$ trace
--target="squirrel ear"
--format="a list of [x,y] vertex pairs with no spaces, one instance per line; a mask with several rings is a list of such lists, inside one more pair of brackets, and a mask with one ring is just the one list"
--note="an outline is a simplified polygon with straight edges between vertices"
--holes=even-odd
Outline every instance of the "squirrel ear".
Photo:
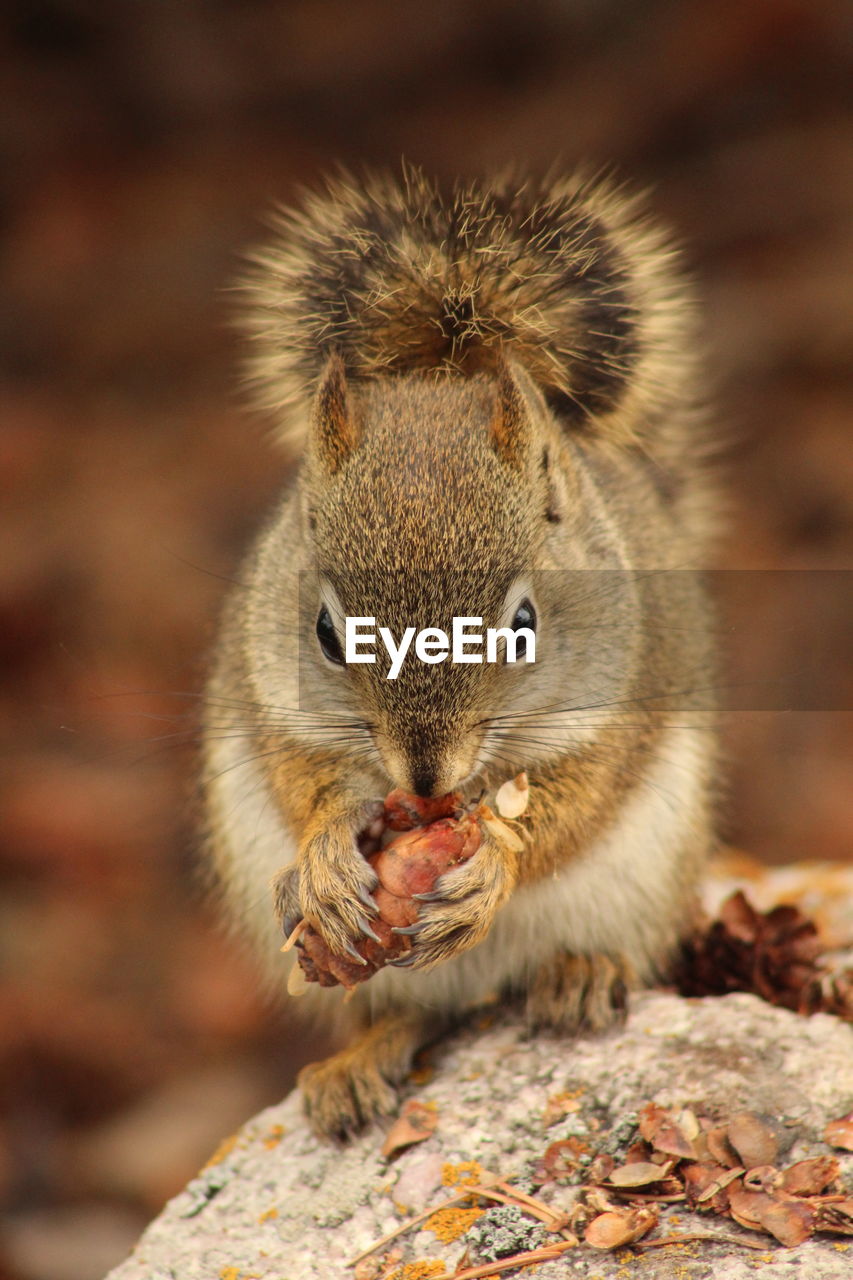
[[504,463],[518,470],[523,470],[530,455],[530,449],[533,441],[534,429],[530,403],[517,376],[507,361],[501,358],[497,371],[498,379],[497,398],[490,428],[496,452]]
[[309,439],[309,447],[323,468],[330,473],[337,471],[358,442],[358,433],[348,400],[346,375],[343,361],[339,355],[333,354],[329,359],[320,382],[313,406]]

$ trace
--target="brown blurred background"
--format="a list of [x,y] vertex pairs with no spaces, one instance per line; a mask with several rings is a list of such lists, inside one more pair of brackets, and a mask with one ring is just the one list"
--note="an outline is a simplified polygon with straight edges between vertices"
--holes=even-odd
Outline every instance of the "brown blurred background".
[[[732,529],[718,561],[723,568],[853,568],[853,450],[851,444],[853,317],[853,9],[848,0],[370,0],[7,0],[2,9],[0,327],[0,531],[0,731],[3,735],[0,846],[0,1191],[9,1209],[0,1280],[95,1280],[124,1253],[146,1221],[239,1121],[282,1094],[312,1047],[260,1000],[251,968],[222,938],[193,884],[190,807],[194,716],[214,615],[237,556],[284,474],[259,425],[240,410],[228,289],[242,248],[260,234],[260,214],[336,161],[397,164],[403,154],[445,179],[514,161],[540,169],[581,160],[610,165],[655,190],[655,203],[681,236],[701,285],[733,493]],[[769,861],[851,858],[853,725],[849,712],[733,715],[726,838]],[[805,599],[767,613],[755,641],[747,598],[729,640],[770,675],[790,661],[789,633],[823,642],[833,684],[851,707],[851,598],[816,605]]]

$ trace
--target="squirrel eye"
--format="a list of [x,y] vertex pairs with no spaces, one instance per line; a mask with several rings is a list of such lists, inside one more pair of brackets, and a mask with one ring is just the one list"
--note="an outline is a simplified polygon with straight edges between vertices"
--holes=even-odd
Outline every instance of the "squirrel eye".
[[328,609],[324,605],[321,609],[317,619],[316,632],[321,649],[325,657],[330,661],[339,665],[344,665],[344,655]]
[[536,624],[536,613],[533,604],[529,599],[525,598],[518,607],[513,617],[512,626],[514,630],[524,627],[535,630]]
[[[535,609],[530,599],[526,598],[519,605],[514,613],[511,625],[512,630],[516,631],[522,628],[526,628],[535,632],[537,619]],[[515,657],[516,662],[525,661],[527,656],[527,638],[519,635],[516,642]]]

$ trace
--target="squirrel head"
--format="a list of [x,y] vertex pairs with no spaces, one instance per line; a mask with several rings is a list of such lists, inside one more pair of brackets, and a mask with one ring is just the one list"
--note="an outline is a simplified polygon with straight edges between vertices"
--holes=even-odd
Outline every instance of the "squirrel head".
[[[548,465],[549,450],[563,447],[543,400],[522,371],[502,361],[494,372],[467,376],[410,374],[349,385],[342,362],[335,357],[328,363],[314,402],[306,460],[299,482],[303,541],[308,551],[300,586],[300,705],[336,710],[361,722],[369,732],[373,757],[397,785],[424,796],[450,791],[500,758],[500,741],[489,729],[497,714],[517,714],[552,700],[546,666],[560,630],[549,596],[548,545],[561,523],[557,508],[567,503],[565,467],[554,478]],[[407,628],[453,630],[453,618],[482,618],[475,630],[528,627],[536,633],[536,662],[516,661],[507,662],[505,644],[498,639],[495,662],[463,662],[420,660],[412,643],[394,679],[389,679],[390,658],[378,629],[388,627],[397,646]],[[345,618],[375,618],[375,663],[345,663]]]

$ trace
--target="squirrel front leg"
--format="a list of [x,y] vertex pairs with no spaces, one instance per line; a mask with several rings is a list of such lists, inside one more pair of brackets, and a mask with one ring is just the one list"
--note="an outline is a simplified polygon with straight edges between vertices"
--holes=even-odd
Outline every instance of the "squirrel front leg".
[[512,894],[519,877],[518,853],[486,832],[477,851],[467,862],[442,876],[431,893],[416,896],[422,905],[416,924],[394,931],[413,936],[414,947],[397,966],[427,969],[478,944],[489,932],[497,912]]
[[299,846],[296,865],[283,868],[272,881],[275,911],[285,934],[289,935],[301,917],[310,922],[336,955],[355,954],[355,944],[370,931],[369,917],[377,911],[370,895],[378,882],[375,873],[358,848],[357,837],[381,812],[381,802],[359,800],[353,796],[340,796],[331,807],[327,803],[307,826]]

